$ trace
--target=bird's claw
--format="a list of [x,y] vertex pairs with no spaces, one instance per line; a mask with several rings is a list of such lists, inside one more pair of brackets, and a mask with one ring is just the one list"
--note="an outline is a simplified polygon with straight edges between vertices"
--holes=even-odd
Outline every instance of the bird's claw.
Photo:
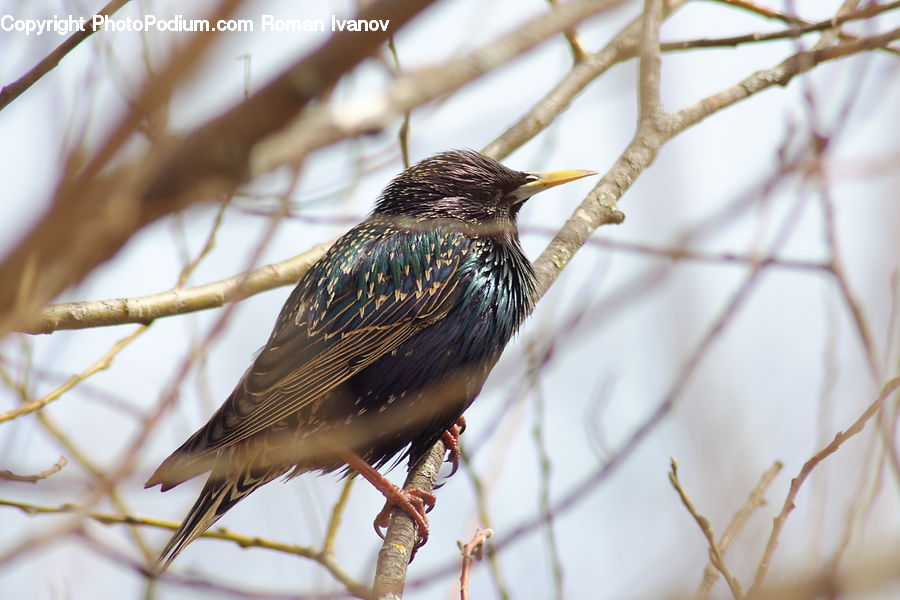
[[448,430],[444,431],[442,439],[448,451],[447,462],[452,465],[451,471],[448,477],[452,476],[458,471],[460,456],[460,447],[459,438],[466,428],[466,422],[465,418],[461,416]]
[[406,489],[395,488],[391,494],[386,496],[385,505],[375,518],[373,525],[377,534],[384,540],[385,536],[382,530],[388,527],[391,513],[394,508],[400,508],[412,518],[417,528],[419,539],[416,549],[425,544],[429,535],[429,526],[426,514],[432,510],[436,502],[436,498],[433,494],[416,488]]

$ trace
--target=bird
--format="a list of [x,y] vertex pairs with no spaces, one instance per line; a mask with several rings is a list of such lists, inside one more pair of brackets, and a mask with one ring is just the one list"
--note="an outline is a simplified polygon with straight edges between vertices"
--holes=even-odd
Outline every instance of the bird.
[[269,339],[220,408],[157,468],[144,487],[166,490],[209,471],[200,495],[160,555],[156,567],[160,572],[232,507],[260,487],[282,476],[287,480],[306,472],[361,474],[386,496],[385,507],[375,519],[376,530],[384,526],[394,506],[412,515],[422,545],[429,535],[425,512],[434,506],[435,497],[420,490],[397,488],[378,471],[407,459],[411,470],[440,438],[447,440],[452,460],[458,456],[458,436],[464,426],[463,414],[477,396],[503,350],[535,304],[536,275],[518,240],[517,217],[524,202],[540,191],[596,173],[584,170],[537,172],[516,171],[474,150],[450,150],[431,156],[404,170],[385,187],[369,216],[342,236],[300,279],[280,311]]

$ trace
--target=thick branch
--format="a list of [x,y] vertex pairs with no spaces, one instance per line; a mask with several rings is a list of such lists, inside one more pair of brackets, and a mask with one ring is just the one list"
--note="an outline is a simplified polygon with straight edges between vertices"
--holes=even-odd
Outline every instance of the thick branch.
[[262,266],[245,273],[239,274],[226,279],[189,288],[176,288],[147,296],[93,301],[53,304],[42,310],[36,323],[25,333],[50,333],[58,330],[77,329],[133,323],[149,323],[159,317],[188,313],[222,306],[274,288],[295,283],[327,250],[332,242],[324,242],[316,245],[301,254],[281,262]]
[[[373,587],[377,600],[392,600],[402,598],[408,564],[414,555],[417,536],[415,525],[410,515],[401,510],[394,510],[379,555]],[[438,441],[416,466],[412,467],[403,487],[419,489],[428,492],[432,492],[446,449],[443,441]]]

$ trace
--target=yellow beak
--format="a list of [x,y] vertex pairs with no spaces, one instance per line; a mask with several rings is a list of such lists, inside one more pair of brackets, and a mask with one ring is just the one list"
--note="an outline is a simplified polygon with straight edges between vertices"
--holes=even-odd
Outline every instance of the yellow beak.
[[529,181],[509,193],[508,197],[512,198],[516,202],[521,202],[526,200],[536,194],[553,187],[585,177],[598,174],[596,171],[584,170],[564,170],[560,171],[538,172],[529,173]]

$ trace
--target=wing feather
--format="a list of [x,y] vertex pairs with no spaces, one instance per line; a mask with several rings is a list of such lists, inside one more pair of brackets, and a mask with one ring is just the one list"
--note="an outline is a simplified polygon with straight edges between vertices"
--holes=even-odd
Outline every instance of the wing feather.
[[177,476],[168,478],[183,481],[208,469],[211,454],[247,439],[315,402],[446,315],[460,302],[464,277],[461,270],[470,240],[461,234],[454,252],[440,252],[441,260],[433,261],[407,258],[402,249],[411,247],[429,249],[438,257],[441,236],[434,231],[412,231],[401,234],[386,228],[382,235],[373,237],[366,246],[339,243],[303,278],[284,307],[270,339],[228,399],[207,424],[182,445],[157,471],[151,481],[166,481],[167,462],[180,469]]

